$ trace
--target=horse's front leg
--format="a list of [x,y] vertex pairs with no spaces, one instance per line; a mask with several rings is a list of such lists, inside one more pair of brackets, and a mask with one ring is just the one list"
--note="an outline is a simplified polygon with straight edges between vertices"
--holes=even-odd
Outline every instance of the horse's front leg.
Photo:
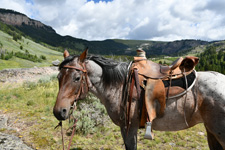
[[136,150],[137,148],[137,133],[138,127],[130,127],[129,132],[127,133],[124,125],[122,128],[121,126],[121,132],[124,142],[126,150]]
[[126,149],[127,150],[136,150],[137,148],[137,133],[139,126],[139,120],[138,105],[138,101],[135,99],[132,100],[132,101],[130,113],[131,123],[129,126],[128,132],[127,133],[125,122],[124,122],[120,125],[122,137],[123,137],[124,142]]

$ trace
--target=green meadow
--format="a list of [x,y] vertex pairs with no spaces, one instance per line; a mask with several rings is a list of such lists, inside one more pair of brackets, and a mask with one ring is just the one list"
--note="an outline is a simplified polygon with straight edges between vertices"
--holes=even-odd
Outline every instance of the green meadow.
[[[13,128],[10,130],[2,129],[1,132],[18,135],[26,144],[36,149],[47,150],[51,150],[62,149],[61,140],[60,128],[54,129],[58,122],[53,115],[52,111],[56,99],[58,88],[58,82],[55,75],[54,76],[43,78],[36,82],[25,82],[22,86],[12,89],[4,88],[0,90],[0,113],[10,116],[9,124]],[[109,118],[104,107],[97,98],[90,94],[86,99],[79,102],[78,105],[78,109],[75,113],[76,118],[78,119],[76,132],[71,146],[71,150],[104,149],[120,150],[124,149],[123,141],[121,136],[119,127],[115,126]],[[165,150],[176,150],[197,149],[206,150],[208,149],[206,133],[203,124],[200,124],[196,126],[186,130],[175,132],[166,132],[154,131],[155,137],[154,141],[147,140],[143,138],[145,130],[141,128],[138,132],[138,150],[151,149],[156,150],[160,149]],[[64,120],[63,125],[65,135],[65,143],[67,146],[71,132],[65,130],[72,125],[72,124]]]

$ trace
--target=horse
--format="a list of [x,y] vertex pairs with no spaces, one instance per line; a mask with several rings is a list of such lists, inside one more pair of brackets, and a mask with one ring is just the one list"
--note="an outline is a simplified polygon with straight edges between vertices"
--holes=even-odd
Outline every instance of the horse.
[[[129,132],[126,133],[126,125],[124,117],[124,107],[122,99],[125,82],[128,73],[129,63],[125,62],[119,62],[99,56],[87,56],[88,51],[86,50],[79,56],[71,56],[65,49],[64,54],[64,61],[60,64],[59,69],[60,71],[58,75],[59,86],[59,90],[54,108],[53,109],[54,116],[61,121],[68,119],[70,110],[75,101],[84,99],[89,91],[99,98],[101,102],[105,107],[113,123],[120,127],[123,140],[127,150],[137,150],[137,132],[139,128],[139,121],[140,117],[138,112],[139,106],[136,89],[134,89],[130,111],[131,125],[130,123]],[[155,119],[152,125],[152,130],[165,131],[177,131],[186,129],[195,126],[196,124],[203,123],[207,133],[208,146],[212,150],[216,150],[225,149],[225,91],[224,93],[225,85],[225,76],[217,72],[209,71],[196,72],[197,78],[195,85],[184,95],[167,100],[164,115]],[[155,105],[158,110],[160,107],[156,100]],[[184,122],[184,114],[186,119]]]

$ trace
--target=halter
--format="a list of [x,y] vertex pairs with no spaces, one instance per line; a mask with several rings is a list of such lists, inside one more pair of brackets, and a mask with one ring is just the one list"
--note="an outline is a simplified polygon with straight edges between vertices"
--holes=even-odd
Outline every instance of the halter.
[[[73,66],[66,65],[61,68],[70,69],[74,69],[80,71],[82,71],[81,79],[80,83],[80,87],[77,93],[75,93],[75,99],[72,106],[71,107],[72,110],[69,115],[70,116],[74,113],[73,112],[76,108],[76,104],[77,100],[81,95],[83,93],[87,93],[89,90],[88,82],[87,77],[87,72],[86,67],[84,63],[81,63],[83,64],[79,64],[83,67],[81,68],[80,68]],[[72,132],[71,137],[69,141],[68,150],[69,150],[71,145],[72,139],[74,135],[76,126],[77,118],[76,120],[73,116],[74,123],[73,126],[66,130],[72,129]],[[62,121],[60,121],[58,125],[54,128],[60,127],[58,126],[61,126],[61,130],[62,140],[63,150],[65,149],[64,146],[64,141],[62,125]],[[84,91],[84,88],[86,82],[86,91]],[[70,118],[69,116],[69,121],[70,123]]]

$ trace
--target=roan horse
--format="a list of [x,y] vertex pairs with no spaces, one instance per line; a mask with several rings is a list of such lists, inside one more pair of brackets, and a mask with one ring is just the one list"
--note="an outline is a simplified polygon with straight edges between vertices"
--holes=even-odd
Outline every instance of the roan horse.
[[[56,118],[61,121],[66,120],[69,116],[69,112],[75,100],[82,99],[85,97],[88,92],[91,92],[99,98],[102,104],[106,107],[108,114],[114,123],[121,128],[121,132],[125,145],[126,149],[133,150],[137,149],[137,133],[139,126],[138,104],[137,97],[134,91],[131,107],[131,123],[128,134],[126,134],[125,120],[123,116],[124,114],[124,109],[122,105],[122,99],[124,83],[126,79],[129,64],[124,62],[116,62],[112,60],[97,56],[87,57],[87,49],[79,56],[70,56],[66,50],[64,53],[64,60],[59,67],[60,71],[58,75],[59,85],[59,90],[56,102],[53,111]],[[176,131],[189,128],[199,123],[203,123],[206,129],[209,148],[216,150],[225,149],[225,91],[224,93],[225,85],[225,76],[216,72],[208,71],[210,72],[197,72],[197,80],[192,89],[187,92],[187,97],[185,107],[184,106],[185,95],[176,98],[170,99],[166,102],[166,108],[163,117],[155,119],[152,126],[153,130],[166,131]],[[185,114],[186,120],[189,126],[188,127],[184,120],[184,112]],[[156,105],[160,105],[157,102]]]

